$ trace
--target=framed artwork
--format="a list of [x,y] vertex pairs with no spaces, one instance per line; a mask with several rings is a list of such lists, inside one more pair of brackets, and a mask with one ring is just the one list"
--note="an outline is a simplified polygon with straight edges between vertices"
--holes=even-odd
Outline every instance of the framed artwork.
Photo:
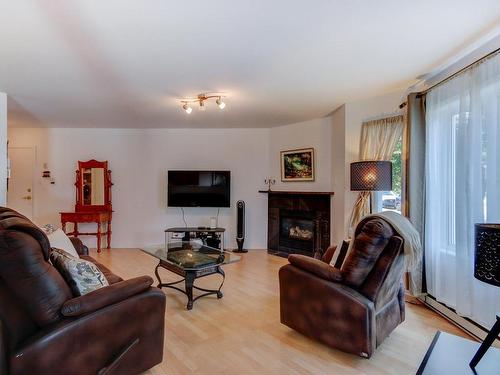
[[281,160],[281,179],[283,182],[296,181],[314,181],[315,176],[314,171],[314,148],[305,148],[303,149],[299,149],[283,151],[280,152]]

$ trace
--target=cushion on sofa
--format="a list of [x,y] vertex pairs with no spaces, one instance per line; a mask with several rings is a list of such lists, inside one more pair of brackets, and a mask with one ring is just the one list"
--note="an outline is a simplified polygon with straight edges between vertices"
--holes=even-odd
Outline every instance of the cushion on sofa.
[[98,289],[109,285],[109,283],[101,270],[92,262],[82,259],[76,258],[67,253],[63,250],[54,248],[50,256],[51,262],[64,278],[73,292],[74,296],[81,296]]
[[124,280],[122,278],[116,275],[110,270],[105,266],[90,256],[85,255],[81,255],[80,258],[91,262],[95,264],[104,275],[110,285],[111,285]]
[[55,248],[63,250],[67,253],[71,255],[76,258],[80,258],[73,244],[67,235],[59,228],[50,233],[46,233],[49,240],[51,248]]
[[367,221],[362,226],[360,230],[358,229],[354,240],[353,247],[344,262],[341,269],[344,283],[356,289],[361,286],[372,269],[394,233],[390,225],[382,219],[375,218]]

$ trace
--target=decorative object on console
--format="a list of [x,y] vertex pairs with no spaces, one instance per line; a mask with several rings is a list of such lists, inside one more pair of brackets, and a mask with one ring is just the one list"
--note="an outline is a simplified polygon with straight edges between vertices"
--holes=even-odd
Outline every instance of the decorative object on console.
[[236,238],[238,249],[233,251],[234,252],[241,253],[245,253],[249,251],[244,249],[243,250],[243,245],[245,237],[245,203],[242,199],[237,202],[237,233]]
[[283,151],[280,152],[281,160],[281,179],[283,182],[294,181],[314,181],[315,177],[314,170],[314,148],[306,148],[302,149],[299,149]]
[[358,162],[351,163],[350,168],[350,190],[355,191],[370,192],[363,197],[370,200],[370,213],[372,213],[372,199],[371,192],[376,191],[388,191],[392,190],[392,163],[389,161],[360,161]]
[[217,228],[217,217],[210,217],[210,229],[214,229]]
[[[108,168],[108,161],[103,161],[90,160],[88,161],[78,161],[78,169],[76,172],[76,197],[75,212],[60,212],[63,232],[66,232],[66,223],[70,222],[74,224],[73,231],[67,234],[77,237],[81,235],[88,235],[97,236],[97,251],[101,252],[101,237],[105,235],[107,239],[106,243],[108,250],[111,246],[111,230],[112,210],[111,187],[113,184],[111,181],[111,172]],[[89,233],[82,233],[78,231],[78,223],[93,223],[97,224],[97,231]],[[104,223],[106,227],[104,232],[101,228]]]
[[205,110],[205,102],[209,99],[216,99],[215,102],[221,111],[226,107],[226,103],[221,99],[226,96],[221,93],[201,93],[195,98],[191,98],[181,99],[182,107],[184,111],[188,114],[192,113],[192,108],[189,103],[196,103],[199,107],[200,112]]
[[[494,286],[500,287],[500,224],[479,223],[475,225],[475,248],[474,271],[474,277],[479,280]],[[493,343],[500,333],[500,314],[497,314],[495,323],[469,364],[472,369],[474,369]]]
[[270,193],[271,189],[271,186],[275,184],[276,182],[276,180],[272,178],[268,178],[264,180],[265,184],[268,185],[268,189],[267,189]]

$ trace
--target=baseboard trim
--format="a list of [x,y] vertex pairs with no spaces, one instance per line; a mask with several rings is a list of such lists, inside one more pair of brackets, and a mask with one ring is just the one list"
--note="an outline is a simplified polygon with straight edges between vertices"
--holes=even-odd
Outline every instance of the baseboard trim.
[[[425,304],[425,305],[446,319],[459,328],[474,339],[481,342],[484,340],[488,333],[488,329],[466,318],[460,316],[452,309],[439,302],[431,296],[427,295],[419,299]],[[500,339],[497,337],[493,345],[500,348]]]

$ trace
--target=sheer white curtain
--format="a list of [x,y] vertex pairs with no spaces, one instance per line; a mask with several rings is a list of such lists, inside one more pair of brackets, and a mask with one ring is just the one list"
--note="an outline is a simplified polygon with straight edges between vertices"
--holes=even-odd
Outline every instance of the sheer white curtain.
[[439,301],[456,310],[458,314],[469,318],[489,328],[495,320],[495,313],[500,311],[500,288],[483,283],[473,278],[474,248],[474,224],[483,222],[500,223],[500,55],[497,54],[429,92],[427,96],[426,127],[426,197],[425,241],[426,273],[428,292]]

